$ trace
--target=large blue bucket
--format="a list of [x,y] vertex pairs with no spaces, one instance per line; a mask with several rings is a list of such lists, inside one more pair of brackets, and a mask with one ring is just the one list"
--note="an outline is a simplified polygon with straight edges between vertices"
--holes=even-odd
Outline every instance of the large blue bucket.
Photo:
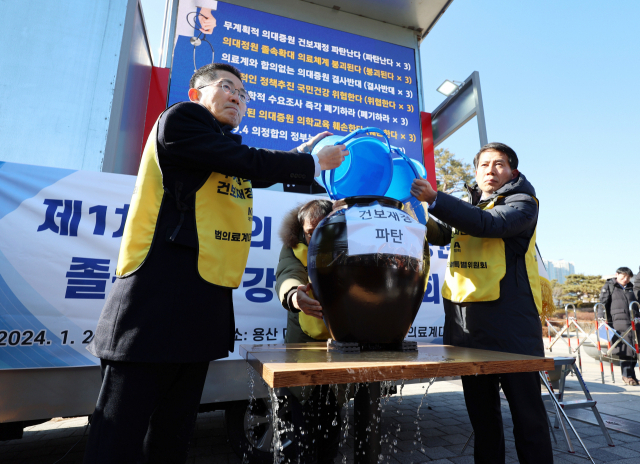
[[404,210],[421,223],[426,224],[428,215],[421,203],[414,197],[410,193],[411,185],[415,179],[420,178],[426,179],[426,170],[422,164],[414,160],[409,158],[396,147],[392,147],[392,151],[393,157],[392,161],[393,167],[393,173],[392,180],[389,187],[384,196],[398,200],[402,202],[404,206]]
[[[394,171],[391,154],[392,149],[388,139],[382,130],[371,127],[355,130],[346,136],[327,136],[315,145],[312,153],[317,154],[324,146],[344,144],[350,154],[338,168],[328,171],[323,171],[316,179],[327,191],[330,197],[335,200],[351,196],[370,195],[382,196],[388,191]],[[384,138],[384,142],[372,136],[356,137],[371,132],[379,133]]]

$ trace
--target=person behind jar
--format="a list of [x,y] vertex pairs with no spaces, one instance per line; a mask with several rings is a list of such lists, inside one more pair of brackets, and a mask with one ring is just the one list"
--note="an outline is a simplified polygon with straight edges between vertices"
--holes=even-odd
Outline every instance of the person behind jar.
[[[632,302],[637,300],[631,280],[633,273],[629,267],[621,267],[617,269],[615,277],[607,280],[601,290],[600,301],[606,308],[603,312],[600,308],[598,317],[606,317],[608,325],[621,335],[631,327],[631,319],[629,307]],[[621,341],[611,352],[611,356],[620,358],[621,375],[624,383],[633,386],[639,386],[638,378],[635,373],[635,367],[637,360],[635,350]],[[634,346],[635,338],[634,333],[630,332],[623,338],[629,345]],[[612,346],[618,340],[618,336],[614,335],[611,341]],[[634,307],[634,316],[638,317],[638,309]]]
[[[287,329],[285,339],[285,343],[301,343],[326,342],[330,337],[329,331],[323,320],[322,306],[314,297],[307,269],[307,251],[314,231],[318,225],[333,210],[333,203],[328,200],[314,199],[290,211],[283,220],[279,234],[283,243],[276,272],[276,291],[284,308],[287,309]],[[285,449],[285,456],[307,463],[332,463],[338,452],[340,425],[334,421],[339,416],[346,392],[343,384],[338,387],[338,398],[328,385],[306,388],[294,387],[290,388],[290,405],[295,436],[294,442]]]
[[187,101],[174,104],[160,115],[147,141],[125,225],[116,270],[117,278],[107,298],[89,351],[100,359],[103,381],[92,420],[84,462],[93,464],[135,462],[184,463],[210,361],[226,357],[234,349],[235,327],[232,290],[240,285],[250,247],[253,210],[253,188],[280,182],[312,183],[320,171],[338,167],[348,153],[343,145],[325,147],[315,155],[308,154],[316,142],[330,133],[324,132],[290,152],[255,148],[243,144],[241,135],[232,132],[240,123],[251,101],[239,70],[227,64],[213,63],[198,69],[191,78]]
[[[451,245],[442,293],[445,312],[444,344],[544,357],[540,316],[542,301],[535,245],[539,207],[534,188],[518,169],[518,157],[513,149],[502,143],[489,143],[481,148],[474,159],[476,185],[467,188],[468,202],[434,189],[425,179],[415,179],[410,192],[421,201],[429,203],[430,217],[427,224],[427,236],[429,243],[442,246]],[[474,453],[475,463],[503,464],[506,458],[499,391],[501,387],[507,398],[513,419],[516,449],[520,463],[541,464],[553,463],[553,457],[546,412],[542,399],[538,372],[464,376],[462,380],[466,405],[475,435]]]

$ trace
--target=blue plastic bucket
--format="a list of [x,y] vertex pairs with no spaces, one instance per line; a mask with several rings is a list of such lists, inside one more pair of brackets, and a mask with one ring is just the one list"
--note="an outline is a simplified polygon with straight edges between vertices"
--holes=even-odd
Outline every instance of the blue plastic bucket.
[[392,180],[388,189],[384,196],[398,200],[402,202],[404,206],[404,210],[421,223],[426,224],[428,215],[420,201],[410,194],[411,185],[416,178],[426,178],[426,170],[422,164],[414,160],[409,158],[396,147],[392,147],[392,152],[395,157],[392,159],[393,169],[393,173]]
[[394,148],[393,150],[395,155],[401,155],[392,159],[393,169],[393,173],[392,180],[387,191],[384,196],[396,199],[396,200],[403,201],[410,196],[410,191],[413,180],[420,178],[426,178],[426,170],[422,164],[414,160],[409,158]]
[[[335,200],[351,196],[368,195],[383,196],[388,189],[391,182],[394,170],[391,155],[391,146],[386,136],[382,130],[371,127],[355,130],[345,137],[337,136],[328,136],[316,144],[312,153],[316,154],[324,147],[328,145],[345,145],[350,154],[338,168],[328,171],[324,171],[315,179],[324,186],[331,198]],[[375,132],[382,135],[384,142],[372,136],[356,137],[369,132]]]

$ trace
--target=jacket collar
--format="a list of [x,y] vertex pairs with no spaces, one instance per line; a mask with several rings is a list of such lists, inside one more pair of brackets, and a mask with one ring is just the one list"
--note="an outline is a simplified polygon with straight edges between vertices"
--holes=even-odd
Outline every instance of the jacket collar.
[[[520,193],[527,194],[531,196],[535,196],[535,190],[533,187],[521,172],[516,178],[509,181],[499,189],[483,200],[483,202],[489,202],[500,196],[507,196]],[[471,204],[476,205],[481,202],[482,193],[477,184],[471,186],[464,184],[471,199]]]

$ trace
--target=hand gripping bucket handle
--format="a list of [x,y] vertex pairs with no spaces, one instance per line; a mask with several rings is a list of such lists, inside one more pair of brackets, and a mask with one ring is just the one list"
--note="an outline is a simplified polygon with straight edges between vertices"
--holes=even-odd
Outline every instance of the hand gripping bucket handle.
[[[346,136],[342,139],[334,143],[334,146],[343,144],[355,137],[366,133],[370,133],[374,132],[382,135],[386,143],[390,154],[392,151],[392,147],[386,134],[380,129],[373,127],[367,127],[365,128],[357,129]],[[322,171],[324,185],[329,187],[328,193],[331,198],[335,200],[337,195],[334,185],[335,169],[331,169],[329,176],[329,182],[327,182],[326,177],[328,171]],[[415,170],[412,165],[412,169]]]

